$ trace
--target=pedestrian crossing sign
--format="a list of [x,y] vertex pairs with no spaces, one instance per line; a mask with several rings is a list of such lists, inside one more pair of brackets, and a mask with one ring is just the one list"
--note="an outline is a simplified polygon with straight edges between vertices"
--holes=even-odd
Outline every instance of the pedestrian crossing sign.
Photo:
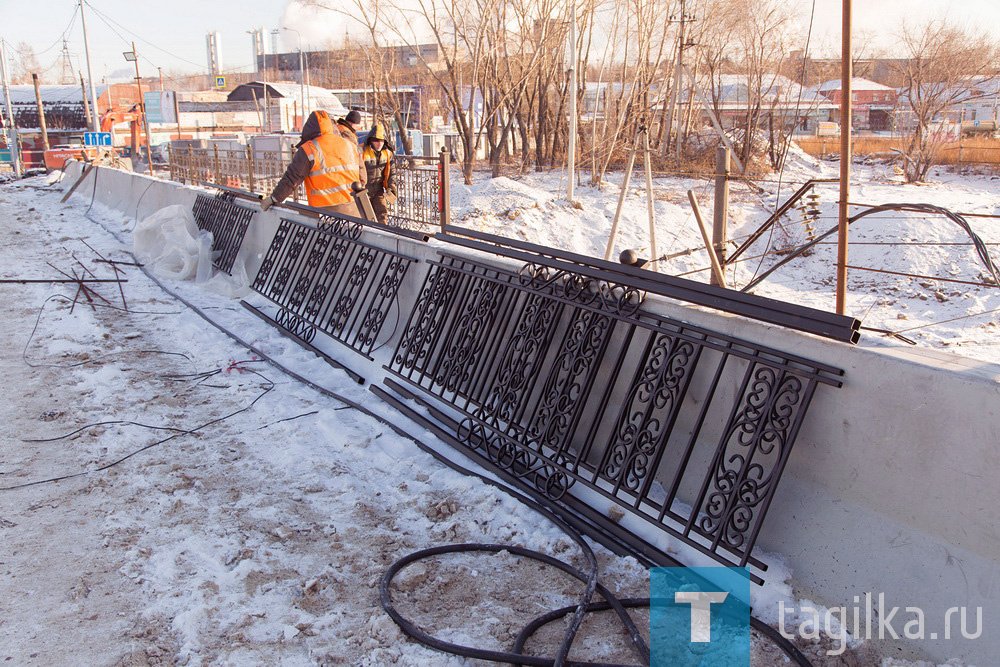
[[226,84],[225,76],[215,76],[215,86],[218,88],[225,88]]

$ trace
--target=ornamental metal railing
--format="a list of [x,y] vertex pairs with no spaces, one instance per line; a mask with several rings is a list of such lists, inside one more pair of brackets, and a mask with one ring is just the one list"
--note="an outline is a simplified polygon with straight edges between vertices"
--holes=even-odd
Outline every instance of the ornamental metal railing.
[[250,222],[256,210],[235,202],[234,195],[227,193],[221,193],[213,197],[198,194],[193,209],[193,214],[198,228],[212,233],[212,256],[214,266],[227,273],[231,273],[233,265],[241,247]]
[[376,392],[490,469],[529,490],[559,502],[599,529],[642,551],[651,546],[598,508],[608,502],[725,564],[767,568],[751,553],[812,397],[819,387],[841,387],[839,369],[645,310],[646,293],[612,273],[584,275],[541,256],[517,269],[444,252],[432,261],[387,370],[392,374]]
[[[265,195],[271,192],[283,175],[294,154],[294,150],[282,151],[253,151],[248,147],[244,149],[222,149],[214,146],[210,148],[168,148],[168,159],[171,180],[187,184],[197,184],[205,182]],[[387,224],[415,231],[430,232],[450,223],[449,153],[445,150],[439,156],[397,156],[394,160],[394,179],[398,194],[397,200],[388,210]],[[303,188],[299,185],[289,198],[300,203],[307,203]]]
[[303,342],[312,343],[318,330],[370,359],[390,312],[398,312],[397,293],[414,259],[398,252],[377,247],[361,240],[362,224],[334,217],[322,217],[317,227],[283,218],[251,287],[280,308],[275,321]]

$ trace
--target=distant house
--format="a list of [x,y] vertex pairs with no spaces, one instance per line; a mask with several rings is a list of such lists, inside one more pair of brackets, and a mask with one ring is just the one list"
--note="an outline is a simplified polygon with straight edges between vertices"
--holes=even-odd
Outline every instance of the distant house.
[[304,116],[313,110],[326,110],[334,119],[344,116],[348,110],[337,96],[330,90],[315,86],[302,86],[292,83],[253,81],[236,86],[227,96],[227,105],[234,110],[252,110],[259,115],[257,124],[265,131],[276,132],[288,132],[297,131]]
[[[815,133],[818,123],[833,120],[836,107],[829,99],[801,86],[783,75],[768,74],[763,77],[763,88],[760,92],[762,121],[772,117],[786,125],[793,123],[797,132]],[[743,122],[751,104],[757,95],[745,75],[726,74],[699,81],[702,99],[719,115],[719,122],[725,127],[732,127]],[[708,113],[702,109],[701,115],[703,124],[710,124]],[[698,109],[702,108],[697,98],[693,101]]]
[[[894,128],[894,115],[897,105],[898,94],[896,89],[862,78],[851,78],[851,103],[854,129],[877,131],[888,131]],[[810,89],[837,106],[837,110],[833,119],[839,121],[842,94],[842,81],[834,78]]]

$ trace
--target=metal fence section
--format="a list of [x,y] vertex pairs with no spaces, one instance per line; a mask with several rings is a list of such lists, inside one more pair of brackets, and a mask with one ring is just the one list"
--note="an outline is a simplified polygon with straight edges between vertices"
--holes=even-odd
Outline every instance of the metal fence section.
[[396,300],[399,288],[414,259],[400,253],[380,248],[361,241],[362,225],[332,217],[324,217],[316,227],[283,218],[252,285],[254,290],[277,305],[281,310],[275,321],[306,342],[312,342],[318,329],[369,359],[390,312],[398,307]]
[[212,242],[213,264],[219,269],[227,273],[231,272],[233,264],[240,249],[251,219],[256,211],[234,201],[233,194],[222,193],[214,197],[198,194],[193,208],[193,212],[198,228],[212,233]]
[[838,369],[642,310],[646,293],[608,278],[588,276],[540,261],[526,264],[517,272],[444,252],[431,266],[387,369],[399,380],[385,380],[397,397],[416,399],[430,416],[417,416],[455,446],[526,488],[560,502],[626,543],[643,543],[596,508],[608,500],[727,565],[765,567],[750,554],[816,387],[840,387]]
[[449,154],[444,150],[440,157],[396,156],[393,163],[395,171],[394,179],[398,196],[396,204],[388,209],[387,223],[416,231],[430,231],[428,227],[442,227],[450,223],[450,214],[446,203],[450,203],[450,195],[448,185],[450,166]]
[[[169,148],[168,155],[171,180],[188,184],[211,183],[256,193],[268,194],[274,189],[291,161],[294,152],[237,150],[213,148]],[[397,156],[393,164],[398,194],[397,202],[389,209],[387,224],[416,231],[428,232],[450,223],[449,154],[444,150],[441,155],[431,157],[409,156]],[[304,204],[307,199],[300,185],[289,199]]]

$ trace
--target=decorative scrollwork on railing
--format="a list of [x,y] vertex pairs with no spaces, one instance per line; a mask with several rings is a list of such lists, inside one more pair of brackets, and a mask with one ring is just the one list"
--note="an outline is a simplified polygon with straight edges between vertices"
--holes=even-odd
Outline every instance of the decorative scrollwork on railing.
[[319,228],[283,219],[267,252],[252,286],[254,290],[304,322],[363,354],[371,350],[394,303],[406,272],[413,260],[398,253],[369,245],[353,237],[353,225],[332,225]]
[[323,215],[318,218],[317,223],[320,228],[330,232],[335,235],[356,240],[360,239],[363,231],[363,224],[337,217]]
[[636,314],[646,298],[646,293],[633,287],[596,279],[577,273],[528,262],[520,270],[518,276],[520,285],[537,291],[581,304],[605,310],[620,316],[627,317]]
[[665,446],[665,439],[677,417],[700,349],[689,342],[664,334],[657,334],[653,339],[647,351],[645,365],[631,386],[620,411],[613,441],[607,450],[600,469],[601,475],[621,488],[634,493],[640,492],[650,473],[655,471]]
[[226,273],[230,272],[241,247],[251,219],[255,211],[236,202],[233,193],[224,192],[212,197],[198,194],[192,211],[198,228],[212,233],[212,248],[215,266]]
[[724,435],[698,525],[700,531],[732,549],[742,549],[755,521],[760,504],[771,495],[776,478],[774,474],[786,458],[789,430],[801,400],[803,383],[796,375],[784,374],[774,368],[758,366],[754,370],[740,409]]
[[300,317],[285,309],[280,309],[274,320],[292,334],[310,344],[315,338],[316,332],[316,328]]

